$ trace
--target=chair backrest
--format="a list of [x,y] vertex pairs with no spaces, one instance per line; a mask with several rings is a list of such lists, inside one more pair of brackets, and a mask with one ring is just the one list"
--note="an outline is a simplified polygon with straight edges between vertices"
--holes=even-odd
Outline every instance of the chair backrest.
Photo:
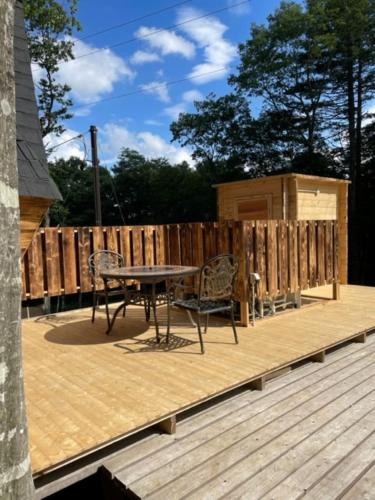
[[238,270],[238,260],[234,255],[228,254],[223,254],[209,259],[202,267],[200,273],[199,296],[199,300],[209,300],[228,299],[233,297],[235,282]]
[[112,269],[124,266],[124,259],[122,255],[116,252],[108,250],[100,250],[95,252],[89,256],[88,261],[89,270],[93,283],[95,289],[103,287],[103,281],[100,277],[100,273],[110,269]]

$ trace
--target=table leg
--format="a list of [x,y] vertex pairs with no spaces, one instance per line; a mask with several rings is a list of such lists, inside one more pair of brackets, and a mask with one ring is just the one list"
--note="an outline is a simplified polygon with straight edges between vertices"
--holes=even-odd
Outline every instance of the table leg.
[[111,331],[115,322],[117,315],[119,314],[121,310],[126,308],[127,303],[125,302],[124,302],[117,308],[110,322],[107,330],[106,333],[108,336]]
[[156,333],[156,339],[157,343],[160,343],[159,328],[157,317],[156,306],[156,284],[154,283],[152,283],[152,292],[151,296],[152,306],[154,317]]

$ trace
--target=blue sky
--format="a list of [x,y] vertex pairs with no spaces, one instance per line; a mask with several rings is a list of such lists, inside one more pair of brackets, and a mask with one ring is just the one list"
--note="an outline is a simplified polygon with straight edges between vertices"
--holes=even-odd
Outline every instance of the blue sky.
[[[251,22],[264,23],[267,17],[280,4],[279,0],[251,0],[238,5],[242,0],[159,0],[155,2],[143,0],[134,1],[110,0],[103,2],[88,0],[80,0],[78,16],[84,30],[76,35],[75,52],[77,60],[60,65],[60,80],[71,85],[75,117],[65,123],[67,130],[61,137],[48,137],[49,145],[55,145],[87,131],[92,123],[99,128],[99,155],[102,163],[112,164],[123,146],[138,150],[147,157],[164,156],[175,162],[185,160],[190,161],[189,151],[171,143],[170,124],[181,111],[194,111],[193,101],[204,97],[210,92],[222,95],[228,92],[227,76],[236,69],[238,62],[237,49],[238,43],[248,38]],[[58,148],[54,152],[55,157],[85,156],[85,148],[82,140],[74,140]],[[127,25],[95,35],[98,31],[123,23]],[[185,81],[170,85],[175,79]],[[86,134],[85,139],[88,151],[89,138]],[[225,9],[205,17],[209,12]],[[149,16],[133,22],[128,22],[144,16]],[[165,29],[177,24],[181,25],[171,29]],[[116,97],[124,94],[132,94],[120,98]],[[148,15],[163,9],[159,14]]]

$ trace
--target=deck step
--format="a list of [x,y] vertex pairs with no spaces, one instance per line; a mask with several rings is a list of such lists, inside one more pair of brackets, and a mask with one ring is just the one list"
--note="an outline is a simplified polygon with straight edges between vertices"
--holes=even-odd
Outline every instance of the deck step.
[[[365,473],[372,466],[373,448],[367,449],[366,445],[375,429],[375,335],[370,335],[366,345],[353,343],[325,356],[326,362],[307,364],[267,383],[264,391],[244,390],[182,420],[177,422],[176,433],[155,435],[130,447],[114,459],[103,464],[108,478],[112,479],[118,488],[135,498],[174,499],[183,497],[194,498],[248,498],[248,491],[252,492],[251,498],[294,498],[305,492],[321,490],[329,493],[331,478],[340,471],[345,478],[341,492],[345,495],[363,476],[362,489],[368,488]],[[335,499],[340,492],[340,485],[335,484]],[[350,468],[351,459],[357,466]]]

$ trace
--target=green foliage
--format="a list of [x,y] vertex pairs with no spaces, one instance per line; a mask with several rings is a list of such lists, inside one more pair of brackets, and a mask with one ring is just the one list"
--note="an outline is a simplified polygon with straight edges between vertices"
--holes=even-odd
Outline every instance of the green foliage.
[[190,168],[186,162],[173,165],[164,158],[148,159],[135,151],[125,148],[121,153],[117,162],[112,169],[114,182],[126,224],[157,224],[206,220],[212,220],[215,216],[215,205],[206,201],[213,189],[207,182],[203,183],[200,173]]
[[26,27],[32,61],[40,67],[40,77],[37,84],[37,93],[41,125],[43,136],[52,132],[59,135],[65,130],[62,122],[72,117],[69,109],[74,102],[67,96],[70,90],[69,86],[58,82],[56,78],[58,71],[59,64],[66,62],[74,58],[72,50],[73,42],[69,38],[75,29],[80,30],[80,25],[75,16],[77,9],[78,0],[66,0],[66,8],[59,2],[55,0],[24,0],[23,4],[25,13]]
[[[50,173],[52,177],[58,186],[63,197],[63,201],[57,201],[50,207],[50,215],[51,225],[71,226],[82,226],[94,224],[95,218],[94,206],[93,169],[85,162],[77,158],[72,158],[66,161],[61,159],[49,165]],[[103,224],[112,224],[116,215],[115,203],[112,188],[110,174],[107,169],[102,167],[100,171],[102,203],[103,220]]]

